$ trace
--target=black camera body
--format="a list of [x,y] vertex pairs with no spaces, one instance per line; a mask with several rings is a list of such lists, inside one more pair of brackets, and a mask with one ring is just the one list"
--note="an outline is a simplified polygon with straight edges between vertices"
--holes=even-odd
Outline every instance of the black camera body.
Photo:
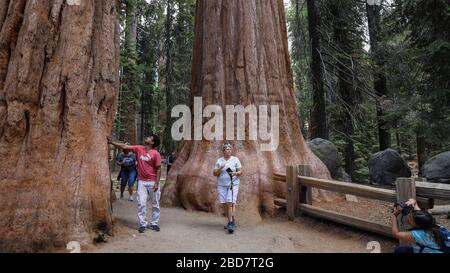
[[395,205],[393,205],[397,208],[400,208],[401,210],[402,215],[405,216],[409,215],[410,213],[414,211],[414,206],[405,204],[406,203],[395,203]]

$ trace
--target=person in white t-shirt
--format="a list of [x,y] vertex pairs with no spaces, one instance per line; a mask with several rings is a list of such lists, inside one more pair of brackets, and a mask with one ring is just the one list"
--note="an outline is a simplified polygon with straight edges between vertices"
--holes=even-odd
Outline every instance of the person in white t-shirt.
[[216,161],[213,174],[217,177],[218,185],[218,189],[219,201],[223,206],[225,216],[228,218],[228,224],[224,228],[228,230],[231,234],[236,227],[235,216],[237,196],[238,194],[240,181],[238,177],[242,175],[242,168],[241,163],[238,158],[232,155],[232,145],[227,143],[223,145],[223,157],[221,157]]

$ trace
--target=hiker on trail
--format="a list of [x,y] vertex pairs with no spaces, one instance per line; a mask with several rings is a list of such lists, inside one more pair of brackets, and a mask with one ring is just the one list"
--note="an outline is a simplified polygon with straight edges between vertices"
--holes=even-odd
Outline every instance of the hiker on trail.
[[[138,185],[137,196],[138,206],[139,232],[144,233],[147,228],[156,231],[160,231],[159,223],[160,213],[160,207],[159,202],[161,193],[159,184],[161,172],[161,155],[156,149],[160,144],[160,138],[156,135],[153,134],[144,140],[145,146],[130,146],[108,139],[109,143],[117,147],[133,151],[137,155],[138,173]],[[147,221],[147,198],[149,195],[152,202],[152,220],[149,225]]]
[[137,174],[136,165],[136,157],[134,153],[130,150],[124,149],[122,153],[117,156],[116,163],[121,166],[120,175],[121,186],[120,187],[120,199],[123,199],[126,186],[128,185],[129,197],[129,201],[133,201],[134,184],[135,184]]
[[233,233],[236,227],[235,214],[236,208],[235,208],[239,187],[240,182],[239,177],[242,173],[242,168],[241,163],[237,157],[232,156],[232,145],[227,143],[223,145],[223,157],[221,157],[216,161],[213,173],[217,178],[218,184],[218,189],[219,201],[223,207],[225,216],[228,218],[228,224],[223,227],[226,229],[228,229],[229,233]]
[[408,224],[413,227],[409,231],[401,232],[399,230],[397,220],[397,216],[402,213],[403,208],[395,206],[393,210],[392,221],[392,233],[394,237],[400,240],[411,244],[413,246],[399,246],[395,248],[395,253],[444,253],[449,251],[450,241],[448,230],[444,227],[437,225],[434,217],[430,213],[425,210],[421,210],[415,199],[411,199],[404,205],[413,207],[407,217]]

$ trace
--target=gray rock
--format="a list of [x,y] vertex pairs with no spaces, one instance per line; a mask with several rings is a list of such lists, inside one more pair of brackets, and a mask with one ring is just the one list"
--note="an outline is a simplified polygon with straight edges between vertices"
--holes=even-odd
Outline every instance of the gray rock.
[[345,172],[345,170],[341,167],[340,169],[339,167],[338,173],[332,178],[338,181],[351,182],[352,182],[352,180],[349,174]]
[[373,183],[377,184],[394,185],[397,177],[411,177],[411,171],[404,159],[400,156],[398,152],[392,149],[386,149],[386,150],[378,152],[372,155],[369,160],[368,164],[369,170],[369,174]]
[[307,143],[309,147],[312,151],[327,167],[331,175],[334,180],[342,181],[351,182],[350,176],[343,170],[342,165],[342,161],[340,157],[339,153],[335,145],[331,141],[319,138],[316,138]]
[[448,151],[437,155],[428,160],[424,165],[421,170],[421,176],[426,177],[427,181],[441,183],[450,183],[450,151]]

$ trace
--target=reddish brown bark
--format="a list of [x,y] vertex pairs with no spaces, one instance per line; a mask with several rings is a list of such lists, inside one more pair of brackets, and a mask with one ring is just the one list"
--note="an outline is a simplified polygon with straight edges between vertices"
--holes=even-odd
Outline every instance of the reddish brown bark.
[[[215,104],[223,106],[240,104],[245,107],[250,104],[261,105],[280,105],[280,143],[276,152],[262,152],[258,141],[234,141],[235,155],[242,161],[244,174],[241,178],[237,215],[240,222],[253,223],[260,221],[263,213],[271,215],[274,211],[274,197],[285,195],[285,184],[273,182],[271,178],[274,171],[284,172],[287,164],[308,164],[312,166],[312,175],[316,177],[331,178],[325,166],[308,148],[301,134],[293,89],[293,79],[289,56],[283,0],[252,1],[242,0],[197,0],[197,7],[192,81],[192,96],[202,96],[204,104]],[[216,189],[216,179],[212,174],[214,163],[221,154],[222,141],[185,141],[177,159],[172,168],[163,191],[162,204],[168,206],[182,206],[188,209],[219,212],[219,207]]]
[[9,4],[9,0],[4,0],[0,2],[0,30],[1,28],[7,13]]
[[17,0],[9,2],[9,13],[1,26],[0,39],[0,156],[4,159],[0,167],[0,251],[38,251],[64,246],[70,241],[75,240],[90,244],[94,230],[112,231],[112,220],[110,202],[110,184],[108,166],[108,148],[105,140],[111,129],[115,108],[115,100],[118,84],[119,53],[118,48],[117,2],[106,0],[80,0],[81,5],[68,5],[66,1],[38,1]]

